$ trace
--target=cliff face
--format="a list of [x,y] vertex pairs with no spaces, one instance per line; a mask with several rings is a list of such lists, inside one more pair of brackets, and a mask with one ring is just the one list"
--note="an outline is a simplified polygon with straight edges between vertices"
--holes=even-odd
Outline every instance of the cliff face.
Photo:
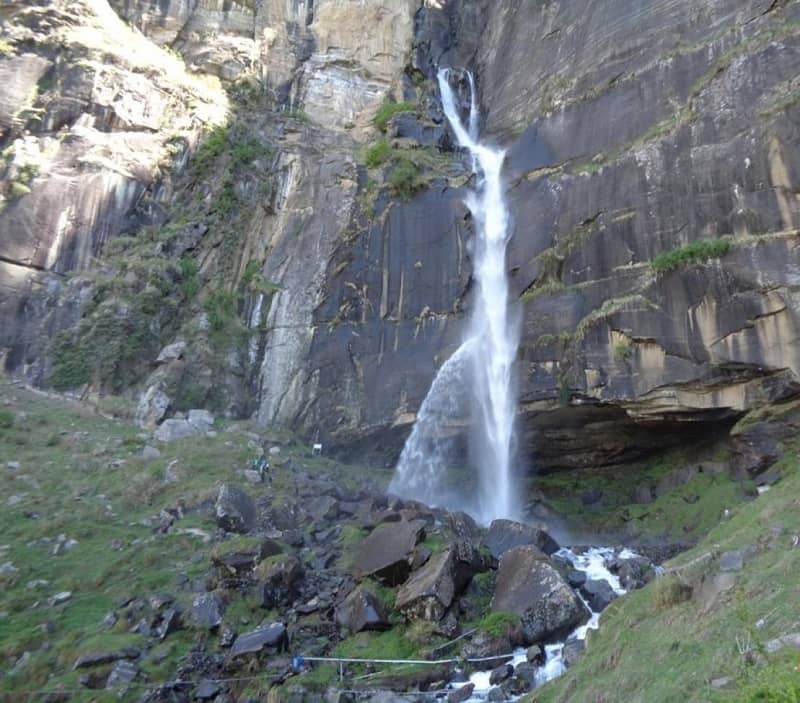
[[[438,65],[466,66],[476,74],[485,132],[507,147],[508,196],[515,225],[508,263],[524,321],[519,373],[521,426],[539,465],[552,468],[619,461],[685,436],[686,428],[728,422],[750,408],[798,393],[798,269],[795,256],[800,224],[798,130],[800,7],[786,2],[715,0],[699,8],[690,2],[655,1],[634,10],[625,0],[582,2],[328,0],[250,3],[114,0],[114,9],[156,43],[178,50],[192,68],[220,77],[231,90],[251,79],[267,96],[251,110],[271,110],[251,132],[272,145],[269,197],[234,180],[241,217],[227,287],[240,286],[249,260],[272,288],[245,292],[237,312],[250,329],[249,345],[228,366],[228,412],[256,412],[262,422],[287,424],[349,448],[377,445],[391,457],[407,431],[437,369],[459,344],[470,295],[470,221],[462,201],[469,170],[449,145],[433,80]],[[63,282],[52,273],[84,268],[109,238],[167,218],[171,190],[164,187],[163,150],[171,133],[151,115],[169,114],[190,132],[216,119],[220,93],[195,95],[158,86],[155,74],[138,72],[115,80],[116,94],[103,93],[102,68],[55,58],[34,39],[13,38],[13,53],[0,57],[0,71],[27,78],[6,82],[0,107],[5,144],[19,150],[59,142],[53,158],[1,214],[3,285],[13,293],[1,306],[8,368],[42,364],[42,326],[59,308],[79,316],[80,298],[56,295]],[[365,167],[364,150],[380,138],[372,120],[387,96],[417,105],[387,121],[392,157]],[[25,89],[55,69],[66,77],[48,90],[69,117],[19,125],[24,109],[57,111]],[[55,2],[13,10],[6,24],[18,33],[34,12],[66,12],[82,3]],[[221,248],[203,244],[196,256],[209,281],[223,269]],[[86,160],[81,128],[92,119],[106,157]],[[104,3],[87,3],[76,23],[83,26]],[[73,181],[54,181],[68,155]],[[408,161],[415,170],[405,186],[396,175]],[[167,388],[162,368],[145,385]],[[77,136],[59,141],[53,137],[65,124]],[[31,286],[48,288],[52,299],[30,295]],[[203,190],[208,209],[214,208],[214,188]],[[23,166],[6,173],[6,189]],[[66,233],[61,220],[83,227]],[[191,215],[202,226],[202,208]]]

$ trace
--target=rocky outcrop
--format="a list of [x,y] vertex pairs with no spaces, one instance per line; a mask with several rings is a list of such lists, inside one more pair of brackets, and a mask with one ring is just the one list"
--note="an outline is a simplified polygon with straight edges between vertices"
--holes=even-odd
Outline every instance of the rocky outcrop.
[[[792,80],[797,68],[798,8],[777,3],[717,0],[698,11],[663,1],[635,14],[622,1],[603,0],[586,9],[585,4],[453,3],[444,8],[427,7],[419,16],[413,63],[430,77],[437,61],[475,68],[487,131],[507,146],[508,193],[515,224],[509,255],[513,289],[522,307],[521,406],[527,442],[540,467],[586,466],[632,460],[678,434],[662,431],[692,421],[703,434],[711,424],[730,422],[748,409],[798,393],[797,280],[791,262],[800,218],[800,205],[793,194],[800,164],[791,139],[798,110]],[[319,391],[295,415],[295,424],[326,430],[332,441],[351,443],[379,430],[383,447],[390,428],[408,427],[438,367],[460,341],[460,306],[467,300],[469,224],[464,222],[458,190],[431,188],[406,204],[393,202],[378,211],[382,218],[337,252],[328,270],[325,303],[316,311],[309,375],[337,401],[328,403]],[[704,247],[684,250],[691,242],[724,242],[708,259]],[[323,324],[338,310],[346,313],[334,331]]]
[[358,547],[354,557],[353,572],[358,579],[373,575],[391,586],[395,586],[404,582],[408,577],[411,570],[411,559],[414,548],[424,534],[425,523],[422,519],[389,523],[380,525],[368,535]]
[[563,634],[589,618],[589,612],[555,567],[540,550],[531,545],[513,548],[501,556],[492,607],[493,611],[514,613],[520,617],[525,635],[529,643],[540,642],[559,634]]
[[187,146],[195,143],[203,129],[226,119],[227,99],[220,89],[189,74],[181,62],[126,26],[105,3],[79,0],[54,0],[34,5],[13,3],[4,18],[3,43],[6,48],[0,56],[0,96],[0,137],[5,145],[0,170],[0,227],[3,233],[0,244],[0,285],[3,289],[1,347],[6,352],[6,367],[23,371],[36,382],[45,380],[42,358],[48,339],[61,328],[75,320],[90,294],[84,283],[64,280],[63,273],[88,269],[110,239],[164,221],[163,201],[169,190],[169,172]]
[[[202,353],[190,342],[186,355],[157,368],[146,388],[192,397],[189,378],[199,380],[204,402],[220,387],[219,410],[231,415],[257,414],[260,423],[285,425],[320,437],[327,447],[377,451],[386,463],[393,462],[437,370],[463,340],[463,312],[471,303],[471,223],[462,199],[470,166],[451,150],[436,94],[435,69],[441,65],[470,67],[478,84],[485,132],[507,148],[506,173],[514,230],[507,258],[522,321],[519,377],[522,444],[543,470],[622,463],[718,426],[723,431],[750,410],[800,393],[797,273],[791,264],[800,226],[796,140],[799,7],[789,2],[714,0],[702,6],[658,0],[636,13],[622,0],[547,3],[340,0],[207,3],[112,0],[112,7],[156,43],[180,51],[192,67],[219,77],[250,111],[271,116],[250,133],[271,144],[268,184],[237,176],[229,186],[238,196],[235,236],[225,239],[218,221],[206,222],[221,189],[194,184],[202,210],[184,227],[172,255],[193,257],[206,278],[225,290],[239,290],[251,261],[265,285],[245,290],[234,313],[251,332],[241,348]],[[54,0],[13,14],[6,33],[14,51],[0,56],[0,130],[13,149],[4,169],[3,245],[0,249],[0,341],[7,367],[42,382],[44,339],[79,317],[95,293],[92,283],[55,275],[86,268],[115,236],[164,222],[171,193],[169,140],[179,131],[178,158],[203,125],[215,122],[225,108],[220,94],[95,4]],[[411,108],[386,124],[386,137],[417,167],[408,193],[392,186],[395,161],[367,169],[362,148],[382,137],[371,121],[386,98],[409,101]],[[61,51],[56,57],[39,30],[44,18],[55,25]],[[186,304],[193,327],[208,335],[208,316]],[[210,369],[210,357],[224,358],[222,374]],[[465,418],[456,418],[447,432],[462,433]],[[120,304],[109,312],[122,319],[131,310]],[[37,96],[22,88],[37,83]],[[72,60],[86,48],[87,61]]]

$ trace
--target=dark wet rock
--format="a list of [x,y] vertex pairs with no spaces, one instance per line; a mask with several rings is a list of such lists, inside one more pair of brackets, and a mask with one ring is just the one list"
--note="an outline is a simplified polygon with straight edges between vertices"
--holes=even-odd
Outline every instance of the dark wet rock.
[[538,644],[534,644],[527,649],[526,654],[526,658],[529,663],[540,665],[545,662],[545,653],[543,647]]
[[532,686],[527,679],[517,675],[513,675],[501,684],[504,691],[514,697],[517,697],[529,691]]
[[562,655],[564,663],[567,667],[571,666],[582,656],[585,649],[585,640],[572,639],[565,643]]
[[391,627],[383,605],[379,598],[364,586],[358,586],[335,611],[335,619],[338,624],[346,628],[352,633],[368,630],[385,630]]
[[229,532],[242,533],[250,532],[255,526],[256,520],[256,505],[252,498],[243,490],[230,484],[224,484],[221,488],[216,501],[215,510],[216,525]]
[[487,695],[487,700],[493,703],[496,703],[508,700],[508,697],[502,687],[498,686],[490,689]]
[[288,651],[288,633],[284,624],[279,622],[257,628],[250,632],[239,635],[236,639],[231,649],[230,656],[234,658],[249,654],[255,654],[267,651],[271,653]]
[[446,699],[447,703],[463,703],[470,698],[475,687],[474,683],[467,683],[467,684],[453,691],[449,692]]
[[580,588],[581,593],[583,594],[593,612],[602,612],[617,596],[612,587],[606,581],[589,579]]
[[503,682],[513,675],[514,671],[514,667],[510,664],[502,664],[491,671],[490,676],[490,685],[496,685]]
[[410,572],[409,560],[416,545],[424,535],[425,521],[415,520],[410,522],[403,521],[379,526],[363,540],[356,550],[353,563],[353,573],[358,578],[374,576],[391,586],[399,585],[407,579]]
[[424,619],[432,621],[439,621],[456,598],[479,570],[483,570],[481,557],[473,545],[467,542],[458,542],[451,545],[443,551],[431,557],[429,561],[406,581],[398,591],[395,607],[409,619]]
[[639,556],[625,559],[615,558],[609,565],[609,570],[618,576],[621,587],[627,591],[641,588],[652,580],[655,574],[652,563],[646,558]]
[[509,550],[501,556],[492,606],[493,612],[510,612],[520,616],[524,633],[529,643],[538,642],[568,631],[588,619],[589,614],[584,605],[555,567],[538,548],[528,545]]
[[496,520],[491,523],[488,532],[484,538],[483,543],[490,551],[492,556],[499,559],[503,554],[513,548],[524,545],[534,545],[547,555],[554,554],[559,548],[558,544],[542,529],[509,520]]
[[577,588],[585,584],[587,580],[587,576],[585,572],[573,569],[566,574],[567,581],[573,588]]
[[222,601],[216,594],[210,593],[205,593],[196,596],[192,599],[190,614],[192,622],[198,627],[208,629],[216,629],[222,622],[222,615],[223,605]]

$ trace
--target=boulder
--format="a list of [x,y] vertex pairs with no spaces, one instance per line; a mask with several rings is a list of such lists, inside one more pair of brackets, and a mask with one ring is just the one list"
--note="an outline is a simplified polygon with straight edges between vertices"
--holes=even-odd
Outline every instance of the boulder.
[[447,514],[447,528],[455,540],[468,542],[476,544],[480,541],[480,529],[472,517],[461,511],[450,513]]
[[497,685],[502,683],[514,674],[514,667],[510,664],[504,663],[491,671],[489,680],[491,685]]
[[245,533],[253,529],[256,523],[256,505],[252,498],[243,490],[230,484],[224,484],[220,489],[215,506],[215,517],[217,525],[228,532]]
[[158,384],[149,386],[140,397],[135,415],[134,421],[138,426],[149,429],[155,428],[164,417],[171,404],[171,400]]
[[492,556],[499,559],[505,552],[516,547],[524,545],[534,545],[545,554],[550,555],[557,551],[559,547],[549,534],[539,528],[509,520],[496,520],[491,523],[488,532],[484,538],[483,543],[490,551]]
[[165,364],[182,358],[186,350],[187,346],[186,342],[182,341],[178,341],[163,348],[160,352],[156,360],[156,364]]
[[415,520],[381,525],[366,537],[356,550],[353,563],[353,573],[358,578],[374,576],[390,586],[399,585],[407,579],[410,572],[409,560],[416,545],[424,535],[425,522],[421,520]]
[[399,590],[397,595],[396,606],[409,620],[422,619],[439,622],[455,598],[462,592],[474,575],[480,568],[480,559],[476,549],[467,542],[458,542],[430,558],[424,566],[412,574]]
[[198,434],[203,434],[211,430],[214,424],[214,417],[209,411],[202,409],[193,409],[188,412],[187,421],[191,428]]
[[383,605],[376,595],[363,586],[360,586],[353,591],[335,611],[335,621],[341,626],[346,628],[352,633],[375,630],[380,631],[385,630],[391,627]]
[[548,558],[536,546],[528,545],[514,548],[504,553],[500,560],[492,608],[493,612],[510,612],[520,616],[525,637],[530,644],[567,632],[588,619],[590,615],[585,606]]
[[261,561],[269,557],[279,555],[282,551],[282,547],[271,539],[258,537],[240,537],[221,542],[212,550],[211,557],[214,564],[238,572],[250,571]]
[[528,662],[537,665],[542,665],[545,661],[545,653],[543,647],[539,644],[534,644],[527,649],[526,654],[526,658]]
[[307,511],[316,522],[320,522],[333,520],[337,518],[340,512],[339,501],[333,497],[325,495],[312,499],[307,506]]
[[539,668],[534,664],[529,662],[524,662],[517,665],[514,669],[514,675],[526,682],[528,688],[533,688],[536,684],[536,676]]
[[471,683],[467,683],[467,684],[459,688],[449,692],[446,699],[447,703],[463,703],[471,697],[475,687],[475,684]]
[[211,630],[217,628],[222,622],[222,602],[220,598],[214,594],[210,593],[206,593],[195,596],[192,600],[190,614],[192,622],[198,627]]
[[283,606],[290,605],[292,600],[296,597],[299,584],[305,573],[302,563],[294,556],[280,555],[267,559],[258,566],[256,573],[259,583],[258,589],[260,598],[261,606],[268,609]]
[[158,440],[166,443],[181,440],[198,434],[196,430],[186,419],[171,418],[164,421],[155,432],[154,437]]
[[284,623],[277,622],[266,626],[262,626],[250,632],[243,634],[236,638],[231,648],[230,658],[235,658],[245,655],[266,652],[272,653],[284,651],[288,651],[288,635]]
[[589,606],[593,612],[602,612],[617,596],[614,590],[609,583],[603,580],[588,579],[580,588],[581,592],[587,600]]

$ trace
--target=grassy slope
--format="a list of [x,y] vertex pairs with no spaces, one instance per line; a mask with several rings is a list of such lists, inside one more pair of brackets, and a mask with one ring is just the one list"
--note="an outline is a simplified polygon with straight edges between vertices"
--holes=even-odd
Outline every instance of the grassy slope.
[[[787,477],[762,497],[734,508],[729,519],[721,522],[693,549],[679,556],[669,566],[685,565],[697,557],[756,545],[757,552],[738,574],[736,585],[711,602],[703,596],[702,581],[708,582],[720,572],[717,557],[680,570],[681,577],[695,588],[691,601],[659,607],[658,600],[664,584],[658,581],[615,602],[604,614],[599,631],[590,640],[586,655],[567,674],[526,699],[540,703],[576,701],[583,703],[656,703],[677,701],[711,703],[718,701],[772,701],[776,703],[794,703],[800,699],[799,652],[787,651],[768,656],[766,666],[748,664],[740,652],[740,644],[748,641],[757,653],[771,639],[800,630],[800,548],[793,545],[800,531],[800,458],[796,449],[787,453],[780,463]],[[720,691],[710,686],[710,680],[728,676],[736,680],[731,687]],[[789,693],[776,693],[782,685]]]
[[[122,622],[109,629],[102,619],[126,597],[169,593],[186,607],[191,597],[177,588],[178,574],[200,579],[208,570],[211,547],[200,537],[179,532],[187,528],[198,528],[212,535],[215,529],[209,509],[193,508],[211,500],[225,480],[243,484],[240,472],[255,455],[245,431],[254,429],[245,423],[223,423],[216,438],[196,438],[161,446],[162,456],[150,461],[140,458],[146,437],[130,423],[106,419],[75,403],[38,396],[0,380],[1,409],[14,415],[13,428],[0,428],[0,565],[10,561],[19,572],[0,576],[0,670],[8,672],[25,651],[32,657],[21,672],[0,678],[0,699],[6,700],[10,692],[34,689],[77,688],[80,673],[71,670],[77,656],[86,652],[112,650],[145,642],[139,635],[130,633]],[[174,633],[146,654],[140,663],[145,676],[155,682],[168,680],[200,634],[188,629]],[[310,456],[302,445],[289,445],[281,453],[298,458],[313,472],[334,474],[343,483],[357,482],[358,471]],[[188,512],[167,535],[157,534],[158,515],[162,508],[174,507],[179,499],[185,501]],[[228,615],[237,615],[234,624],[258,624],[266,614],[242,600],[232,603]],[[260,492],[287,493],[294,488],[288,471],[275,468],[272,486],[247,488],[255,498]],[[80,544],[60,556],[49,556],[55,538],[62,534]],[[72,591],[72,599],[58,608],[49,606],[46,599],[60,591]],[[165,467],[176,458],[177,483],[164,484]],[[114,700],[112,692],[87,691],[80,699]],[[27,583],[41,578],[49,585],[29,590]],[[113,539],[121,540],[124,548],[115,552],[110,545]],[[8,470],[6,462],[20,462],[19,471]],[[22,498],[13,507],[6,502],[11,495]],[[131,699],[139,698],[142,689],[132,688]],[[43,623],[53,623],[50,634],[42,630]],[[39,517],[25,517],[34,511]]]

